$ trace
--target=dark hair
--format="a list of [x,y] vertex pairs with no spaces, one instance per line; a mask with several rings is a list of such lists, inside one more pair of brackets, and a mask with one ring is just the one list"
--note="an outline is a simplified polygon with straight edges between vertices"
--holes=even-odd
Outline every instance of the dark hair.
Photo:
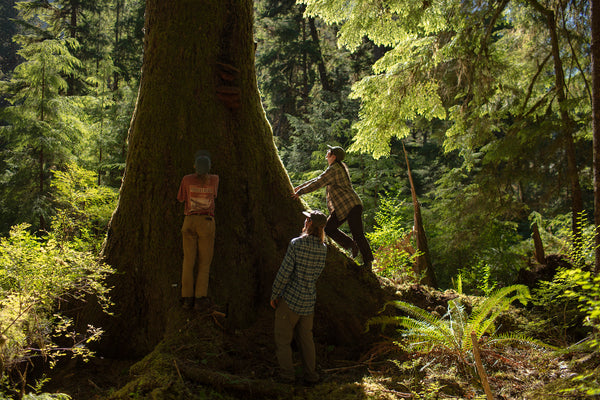
[[321,243],[324,243],[325,239],[325,237],[324,226],[322,226],[318,227],[313,224],[312,224],[308,227],[303,228],[303,232],[302,236],[313,236],[319,239]]
[[336,159],[334,162],[338,163],[343,167],[350,184],[351,186],[352,184],[350,176],[349,169],[345,163],[341,161],[338,161],[337,158]]

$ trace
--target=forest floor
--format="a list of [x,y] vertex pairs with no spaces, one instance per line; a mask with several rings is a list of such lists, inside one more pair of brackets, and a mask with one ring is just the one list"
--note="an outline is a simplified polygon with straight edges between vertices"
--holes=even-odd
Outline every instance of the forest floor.
[[[230,330],[223,319],[190,311],[176,313],[168,326],[177,326],[177,332],[167,332],[164,341],[142,360],[113,360],[97,358],[86,363],[74,362],[57,370],[46,390],[67,393],[75,400],[128,399],[327,399],[335,400],[376,399],[484,399],[485,395],[478,376],[474,371],[460,371],[452,355],[442,354],[427,358],[403,352],[393,343],[393,339],[382,335],[375,342],[353,346],[335,346],[322,342],[316,337],[317,361],[322,381],[313,386],[283,384],[278,382],[272,330],[273,312],[266,309],[255,325],[245,330]],[[570,379],[584,371],[600,376],[600,355],[580,353],[559,354],[545,350],[524,347],[506,349],[485,363],[494,399],[590,399],[576,391],[562,391],[576,386]],[[421,307],[435,309],[457,294],[426,291],[419,287],[412,287],[403,297],[412,296]]]

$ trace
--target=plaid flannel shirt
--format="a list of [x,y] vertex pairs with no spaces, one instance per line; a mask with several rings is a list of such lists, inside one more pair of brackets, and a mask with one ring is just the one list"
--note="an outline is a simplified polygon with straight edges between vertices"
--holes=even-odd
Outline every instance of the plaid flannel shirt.
[[358,195],[354,190],[344,167],[344,166],[337,162],[334,162],[318,177],[308,181],[301,185],[297,193],[300,195],[314,191],[326,185],[326,197],[328,210],[331,214],[336,213],[337,218],[341,221],[345,220],[350,210],[358,205],[363,205]]
[[325,266],[325,262],[327,251],[327,246],[314,236],[306,235],[292,239],[289,243],[287,251],[273,284],[271,299],[283,298],[291,310],[300,315],[310,315],[314,313],[314,308],[316,301],[316,282]]

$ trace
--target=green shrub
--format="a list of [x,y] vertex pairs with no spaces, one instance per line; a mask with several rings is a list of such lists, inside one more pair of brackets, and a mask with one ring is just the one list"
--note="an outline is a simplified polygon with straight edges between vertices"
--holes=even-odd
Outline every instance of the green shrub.
[[69,164],[65,171],[53,171],[53,178],[52,183],[54,204],[56,211],[51,227],[57,240],[65,242],[71,242],[80,250],[89,250],[98,252],[103,241],[110,218],[116,206],[118,194],[113,188],[97,185],[97,174],[73,164]]
[[[568,274],[572,280],[576,282],[577,287],[565,291],[564,296],[570,298],[577,300],[580,309],[585,315],[584,324],[591,328],[586,345],[590,352],[600,353],[600,275],[594,275],[589,271],[584,271],[580,269],[565,271],[561,271],[562,274]],[[594,373],[582,373],[572,379],[576,384],[576,390],[589,396],[596,396],[600,395],[600,378]]]
[[[552,253],[560,254],[565,264],[559,267],[550,281],[539,281],[537,285],[533,290],[534,318],[529,324],[529,328],[537,336],[544,336],[566,347],[574,341],[579,341],[581,337],[588,334],[589,330],[585,325],[592,326],[594,317],[586,316],[587,311],[593,308],[592,303],[587,304],[587,292],[592,288],[584,282],[592,282],[593,280],[589,273],[583,271],[593,269],[594,251],[595,247],[594,226],[586,222],[585,212],[579,215],[577,219],[581,232],[581,239],[576,246],[571,223],[570,214],[560,215],[549,221],[544,221],[540,215],[533,212],[530,217],[540,228],[540,235],[547,251]],[[587,317],[588,323],[583,323]]]
[[0,332],[1,336],[0,351],[0,379],[6,391],[24,393],[27,385],[27,373],[32,367],[34,360],[42,360],[52,367],[59,356],[70,354],[86,358],[92,355],[86,344],[98,339],[103,331],[91,326],[83,333],[74,332],[72,320],[61,312],[70,300],[84,301],[87,296],[95,296],[106,311],[110,304],[107,288],[104,283],[105,278],[114,271],[108,266],[99,262],[91,252],[79,251],[67,242],[57,240],[52,234],[40,239],[28,231],[28,225],[22,224],[12,228],[8,237],[0,238]]

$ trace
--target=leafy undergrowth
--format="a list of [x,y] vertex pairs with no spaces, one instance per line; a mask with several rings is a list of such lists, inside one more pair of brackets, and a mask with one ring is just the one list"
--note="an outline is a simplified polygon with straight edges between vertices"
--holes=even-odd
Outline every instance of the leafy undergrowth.
[[[402,352],[390,339],[382,335],[379,342],[373,343],[367,351],[357,354],[355,348],[335,347],[317,340],[317,355],[322,381],[313,387],[278,383],[276,379],[276,363],[272,333],[273,312],[266,309],[258,322],[250,329],[233,331],[224,328],[226,321],[190,311],[173,312],[165,338],[148,356],[136,362],[118,361],[96,359],[85,365],[75,365],[62,369],[62,376],[54,377],[51,390],[67,393],[77,400],[164,399],[330,399],[334,400],[377,399],[484,399],[485,396],[476,371],[458,371],[454,360],[445,354],[430,354],[426,357]],[[587,398],[573,391],[563,391],[576,386],[572,378],[584,372],[600,375],[600,356],[580,353],[561,355],[543,349],[510,347],[497,354],[487,355],[483,361],[495,399],[520,399]],[[454,298],[457,294],[429,291],[417,286],[396,294],[404,300],[409,300],[411,290],[415,295],[415,303],[426,309],[445,307],[448,299]]]

